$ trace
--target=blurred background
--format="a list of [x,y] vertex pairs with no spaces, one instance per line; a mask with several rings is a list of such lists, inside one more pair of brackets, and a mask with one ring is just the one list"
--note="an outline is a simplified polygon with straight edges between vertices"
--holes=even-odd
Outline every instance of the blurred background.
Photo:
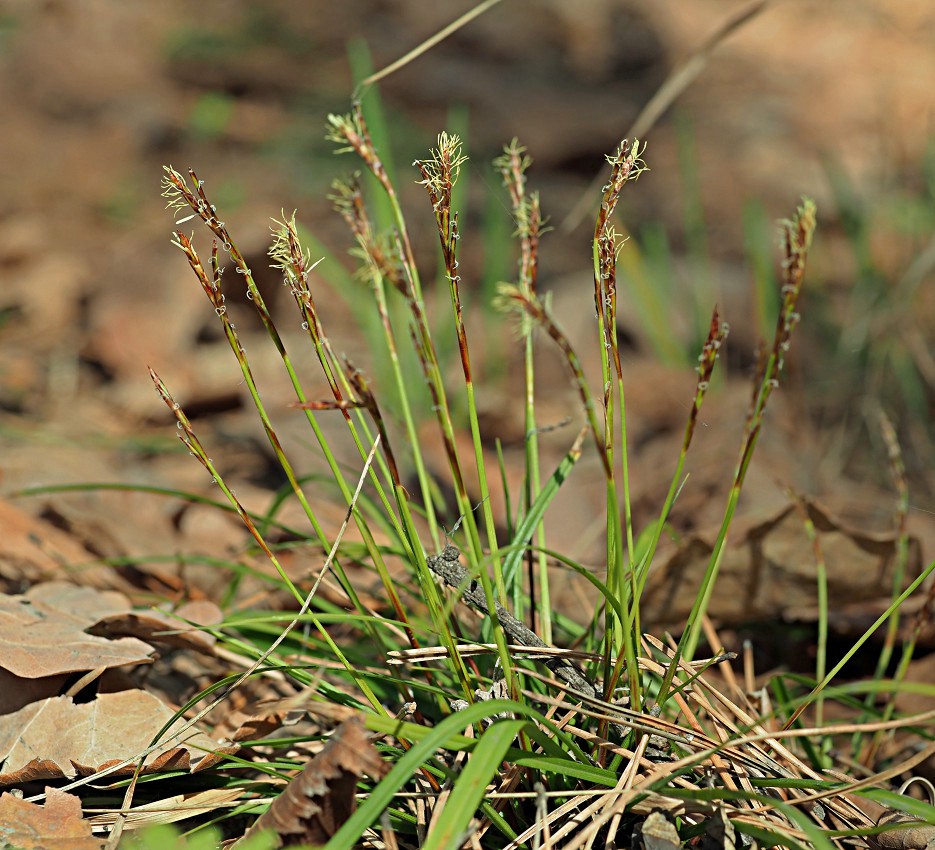
[[[366,368],[376,357],[358,327],[349,235],[326,199],[333,179],[359,166],[323,139],[327,114],[348,111],[355,81],[395,60],[475,4],[416,0],[125,2],[117,0],[9,0],[0,4],[0,100],[5,120],[0,143],[0,427],[4,490],[49,483],[131,480],[203,489],[204,471],[176,448],[174,429],[145,372],[152,364],[210,435],[233,474],[258,491],[277,485],[259,428],[243,409],[243,389],[195,280],[169,238],[174,225],[160,195],[161,166],[194,167],[271,299],[282,290],[266,263],[270,218],[296,209],[316,257],[325,256],[317,301],[341,349]],[[776,0],[717,45],[698,76],[645,136],[648,172],[626,189],[619,220],[631,238],[621,253],[621,327],[636,457],[636,503],[649,516],[668,482],[694,386],[692,369],[715,302],[732,329],[720,381],[707,409],[692,487],[679,504],[682,528],[703,528],[718,515],[734,464],[758,337],[771,336],[776,307],[777,220],[791,215],[803,193],[818,201],[819,227],[784,389],[773,410],[748,509],[762,518],[778,507],[788,487],[831,501],[841,516],[887,530],[895,502],[877,415],[883,409],[895,423],[909,472],[915,534],[930,539],[935,496],[931,467],[935,386],[935,100],[935,7],[927,0]],[[425,269],[437,268],[431,211],[410,162],[427,154],[442,128],[462,134],[470,161],[462,184],[463,285],[485,394],[485,426],[508,439],[519,411],[510,412],[511,335],[487,304],[496,283],[516,273],[507,199],[489,163],[516,136],[535,160],[528,176],[554,229],[543,239],[540,282],[572,338],[587,349],[591,335],[590,234],[605,160],[655,93],[746,2],[712,0],[504,0],[366,95]],[[219,520],[205,515],[187,524],[137,495],[97,494],[23,503],[105,555],[161,548],[217,545]],[[555,422],[569,411],[560,361],[546,352],[544,370],[555,374]],[[577,543],[590,504],[568,512],[565,536]],[[289,393],[270,396],[285,409]]]

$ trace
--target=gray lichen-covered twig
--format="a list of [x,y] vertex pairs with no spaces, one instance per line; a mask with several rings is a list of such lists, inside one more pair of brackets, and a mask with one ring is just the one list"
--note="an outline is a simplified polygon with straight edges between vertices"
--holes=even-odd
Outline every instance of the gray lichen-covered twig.
[[[476,580],[470,577],[467,571],[459,562],[460,552],[457,547],[449,543],[442,552],[427,558],[428,567],[448,585],[460,592],[463,601],[484,614],[490,614],[482,587]],[[564,658],[555,658],[543,662],[555,675],[568,685],[570,689],[585,697],[593,699],[598,698],[598,691],[594,684],[583,675],[576,665]],[[548,648],[547,644],[500,604],[496,602],[496,616],[503,630],[513,643],[529,647]]]

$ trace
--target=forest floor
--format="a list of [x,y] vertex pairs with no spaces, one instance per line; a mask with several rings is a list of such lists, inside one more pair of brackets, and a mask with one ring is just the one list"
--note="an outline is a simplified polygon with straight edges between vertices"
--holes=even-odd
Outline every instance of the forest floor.
[[[213,559],[243,558],[249,539],[237,516],[160,491],[219,495],[184,447],[146,372],[152,366],[172,388],[242,503],[262,514],[284,480],[199,286],[169,236],[175,225],[160,196],[161,166],[193,167],[206,182],[290,342],[302,333],[267,257],[270,219],[292,211],[320,243],[324,261],[317,301],[333,340],[363,369],[379,376],[379,359],[355,321],[350,236],[326,199],[331,182],[349,167],[323,138],[327,113],[348,111],[353,87],[348,56],[380,69],[449,21],[452,10],[416,0],[346,0],[340,4],[226,2],[137,4],[92,0],[83,4],[11,2],[0,14],[0,104],[6,117],[0,153],[0,588],[12,601],[24,595],[62,616],[44,648],[0,656],[0,716],[70,691],[89,669],[142,663],[164,622],[131,613],[132,606],[187,602],[191,620],[210,623],[224,605],[261,608],[283,603],[262,585],[244,582],[233,599]],[[787,376],[770,412],[709,612],[731,647],[756,636],[759,668],[807,669],[813,650],[815,558],[797,507],[809,504],[828,570],[834,636],[845,645],[887,607],[900,539],[909,539],[907,581],[935,557],[935,481],[932,477],[935,179],[933,110],[935,11],[928,2],[865,0],[820,5],[792,0],[770,6],[718,46],[698,78],[646,137],[648,173],[628,189],[620,214],[643,268],[672,276],[660,302],[672,345],[662,346],[624,280],[620,286],[635,528],[652,521],[668,486],[692,398],[698,337],[715,303],[733,328],[721,372],[706,407],[647,601],[645,629],[679,628],[690,608],[704,561],[689,554],[716,535],[743,428],[759,328],[754,278],[777,259],[771,223],[792,214],[801,194],[816,198],[820,221]],[[495,468],[494,437],[504,444],[507,485],[518,489],[523,447],[520,362],[505,324],[483,303],[494,281],[515,275],[507,198],[488,164],[515,135],[535,160],[529,176],[554,230],[543,238],[540,283],[595,379],[589,216],[576,216],[605,159],[668,74],[739,4],[702,0],[546,2],[531,16],[525,3],[507,0],[381,84],[400,196],[411,222],[426,222],[413,239],[423,269],[437,268],[432,213],[409,162],[425,156],[444,127],[462,128],[470,161],[461,225],[467,320],[476,359],[482,427]],[[603,540],[597,458],[584,458],[550,512],[549,546],[601,570]],[[280,434],[305,476],[322,469],[247,300],[231,308]],[[164,716],[226,669],[209,646],[179,654],[148,681],[154,704],[121,709],[126,720],[151,711]],[[84,740],[56,740],[59,718],[35,728],[33,748],[73,777],[71,763],[98,766],[114,756]],[[540,421],[556,425],[577,408],[561,359],[542,345]],[[911,493],[903,531],[878,412],[895,423]],[[137,635],[107,662],[94,663],[101,644],[85,645],[89,627],[103,635]],[[935,631],[927,630],[908,679],[931,682]],[[543,467],[558,463],[575,425],[543,436]],[[573,616],[589,598],[570,577],[551,602]],[[316,506],[331,535],[343,520],[345,506],[324,493]],[[445,477],[445,452],[426,424],[425,451],[433,475]],[[297,578],[316,568],[307,552],[285,562]],[[311,397],[324,396],[328,384],[304,362]],[[13,786],[24,763],[6,762],[0,782]],[[19,624],[0,627],[4,647],[17,645]],[[901,709],[926,710],[932,701],[907,696]],[[298,508],[285,505],[280,520],[299,526]],[[491,501],[502,512],[506,492],[497,483]],[[870,674],[874,651],[850,673]],[[237,720],[214,718],[214,735]]]

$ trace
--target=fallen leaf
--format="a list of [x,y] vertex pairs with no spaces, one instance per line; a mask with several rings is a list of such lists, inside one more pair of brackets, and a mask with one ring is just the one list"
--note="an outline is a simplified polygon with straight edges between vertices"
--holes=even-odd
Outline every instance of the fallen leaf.
[[66,673],[36,678],[22,678],[0,667],[0,715],[5,715],[16,711],[31,703],[49,698],[60,694],[69,677]]
[[645,850],[679,850],[681,843],[678,833],[673,823],[661,812],[654,810],[645,820],[640,828],[640,836]]
[[[855,794],[844,794],[845,798],[864,814],[867,818],[877,826],[886,826],[891,828],[887,831],[874,835],[869,835],[864,839],[872,850],[928,850],[935,847],[935,825],[921,823],[911,815],[905,812],[891,808],[867,797]],[[906,786],[915,780],[908,780],[899,793],[905,793]],[[906,824],[898,829],[898,824]]]
[[702,850],[736,850],[736,830],[728,818],[723,808],[718,808],[713,816],[706,822],[701,844]]
[[101,850],[105,841],[93,837],[90,823],[82,818],[82,810],[79,798],[54,788],[46,788],[46,804],[42,806],[27,802],[8,793],[0,794],[0,839],[4,848],[16,848],[20,850]]
[[[285,714],[270,713],[269,714],[244,718],[234,733],[221,737],[219,744],[212,753],[206,753],[194,770],[198,772],[208,769],[221,762],[227,755],[231,755],[239,751],[242,747],[242,742],[265,738],[283,726]],[[220,734],[217,726],[214,731],[215,736]],[[229,722],[231,718],[226,718],[225,723]]]
[[[119,595],[61,583],[48,583],[34,588],[26,595],[0,597],[0,667],[19,677],[32,679],[89,670],[150,662],[153,651],[150,646],[134,638],[111,640],[87,634],[84,629],[98,619],[91,611],[98,604],[106,611],[115,607],[129,608],[129,603]],[[50,598],[51,602],[43,601],[43,597]]]
[[[0,784],[4,786],[43,779],[73,778],[78,774],[86,775],[102,768],[135,756],[147,748],[158,732],[173,717],[173,710],[153,696],[139,689],[99,695],[91,702],[76,705],[70,697],[57,697],[29,705],[18,711],[0,718],[0,758],[3,762]],[[147,772],[163,769],[189,769],[191,749],[200,757],[202,751],[211,751],[216,746],[210,738],[196,729],[188,730],[181,741],[172,741],[172,732],[185,724],[179,718],[162,737],[167,744],[146,757]],[[130,765],[121,774],[133,773]]]
[[183,649],[192,649],[202,652],[211,652],[216,641],[215,636],[190,625],[186,621],[202,625],[213,625],[223,621],[223,614],[217,605],[207,600],[197,600],[180,605],[172,613],[160,610],[138,611],[121,611],[97,619],[92,627],[88,629],[90,634],[106,637],[134,637],[149,643],[160,643]]
[[[747,530],[737,541],[727,545],[707,613],[720,623],[736,623],[761,618],[808,618],[815,611],[817,566],[814,549],[798,509],[790,504],[771,518]],[[893,532],[873,533],[846,527],[813,502],[806,502],[807,513],[817,532],[826,567],[832,614],[843,621],[850,606],[889,601],[893,571],[898,539]],[[690,611],[713,550],[714,535],[690,535],[660,569],[651,572],[643,598],[645,620],[658,623],[684,622]],[[920,571],[919,543],[911,538],[905,581],[907,585]]]
[[262,830],[273,830],[280,839],[278,846],[306,843],[324,845],[356,809],[356,783],[364,773],[374,778],[385,776],[389,768],[370,741],[363,723],[356,715],[341,725],[323,748],[287,786],[247,832],[243,840]]
[[234,734],[230,736],[230,740],[237,743],[265,738],[283,726],[285,714],[272,713],[268,715],[251,717],[245,720]]
[[[91,552],[76,542],[73,538],[50,523],[32,516],[4,500],[0,500],[0,527],[4,528],[0,540],[0,578],[9,590],[19,590],[25,586],[52,579],[66,577],[72,564],[88,565],[94,558]],[[125,586],[123,582],[111,567],[82,565],[81,578],[83,584],[102,588]]]
[[131,610],[132,606],[128,598],[121,593],[114,591],[104,591],[78,585],[65,581],[48,581],[32,586],[23,597],[34,603],[40,603],[66,614],[88,626],[97,622],[101,617]]

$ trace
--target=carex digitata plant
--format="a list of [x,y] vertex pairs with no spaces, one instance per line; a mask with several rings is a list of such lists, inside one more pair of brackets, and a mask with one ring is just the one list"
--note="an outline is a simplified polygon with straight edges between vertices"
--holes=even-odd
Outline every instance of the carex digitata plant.
[[[332,837],[330,846],[415,844],[426,847],[457,847],[468,837],[478,847],[613,845],[614,836],[658,808],[677,816],[675,841],[724,824],[765,842],[832,847],[848,829],[872,827],[834,794],[838,787],[796,754],[769,714],[758,714],[742,693],[716,687],[707,671],[728,665],[729,654],[694,660],[739,496],[799,317],[797,306],[817,218],[808,199],[782,227],[781,308],[772,345],[763,349],[739,454],[714,551],[679,642],[644,635],[639,604],[665,523],[682,486],[684,463],[728,328],[715,307],[698,361],[693,401],[669,488],[648,538],[634,539],[628,468],[624,368],[617,337],[617,261],[626,247],[614,226],[614,213],[627,186],[645,172],[642,143],[623,141],[611,156],[592,237],[593,299],[603,384],[592,390],[579,357],[538,288],[539,247],[547,229],[538,194],[526,188],[530,157],[515,139],[493,163],[509,199],[518,251],[516,279],[500,286],[495,306],[516,318],[524,384],[523,487],[507,523],[494,514],[482,441],[469,335],[463,318],[464,298],[473,291],[460,273],[461,228],[451,197],[466,159],[459,137],[442,132],[428,158],[414,162],[414,179],[426,190],[426,220],[434,223],[462,376],[454,387],[445,382],[406,216],[359,105],[350,114],[329,116],[328,137],[372,175],[393,215],[392,227],[380,230],[371,214],[359,172],[334,182],[331,199],[352,233],[361,299],[369,299],[382,327],[379,356],[394,386],[393,428],[377,400],[382,394],[348,358],[338,355],[316,305],[316,264],[302,245],[294,214],[274,222],[270,262],[281,274],[328,387],[328,398],[311,398],[243,256],[196,174],[165,168],[164,193],[180,224],[200,220],[213,239],[206,260],[183,230],[174,235],[217,316],[293,497],[308,520],[307,539],[331,554],[325,564],[347,600],[342,608],[318,598],[289,574],[251,514],[243,508],[162,379],[152,376],[177,421],[181,438],[219,486],[300,607],[274,645],[252,656],[307,691],[309,713],[334,719],[334,704],[359,713],[392,768],[380,781],[358,779],[366,799]],[[224,306],[226,285],[244,286],[293,388],[295,415],[304,417],[360,538],[353,548],[324,523],[294,458],[287,458],[252,373],[245,344]],[[599,575],[548,547],[547,510],[584,451],[596,452],[603,480],[606,571]],[[538,443],[536,353],[540,343],[557,346],[580,402],[581,428],[554,469],[543,468]],[[568,619],[550,589],[549,569],[558,563],[576,571],[600,593],[601,604],[572,651],[554,646],[557,618]],[[322,417],[341,417],[359,457],[360,482],[356,488],[321,426]],[[430,410],[448,463],[444,481],[431,474],[415,411]],[[361,598],[348,559],[372,571],[384,594],[378,610]],[[249,651],[234,617],[218,631],[237,651]],[[454,403],[467,412],[471,451],[462,451]],[[421,373],[417,381],[406,367],[402,353],[413,351]],[[332,637],[335,625],[360,637],[350,644]],[[442,490],[453,492],[458,517],[447,515]]]

